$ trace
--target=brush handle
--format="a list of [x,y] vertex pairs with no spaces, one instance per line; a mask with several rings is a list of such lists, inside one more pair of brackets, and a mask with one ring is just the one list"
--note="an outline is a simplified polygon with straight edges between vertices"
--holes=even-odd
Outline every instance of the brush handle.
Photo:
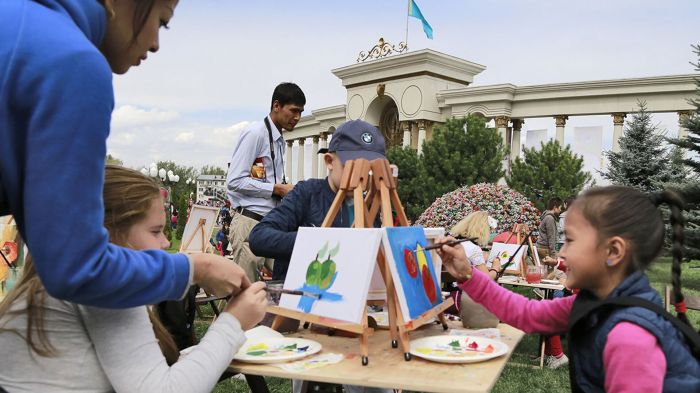
[[464,238],[466,239],[452,240],[447,242],[439,243],[423,248],[423,250],[430,250],[437,249],[443,246],[443,245],[452,246],[468,241],[474,241],[478,239],[474,238]]
[[264,287],[264,290],[268,292],[272,292],[284,294],[297,295],[303,296],[305,292],[298,290],[292,290],[280,288],[274,288]]

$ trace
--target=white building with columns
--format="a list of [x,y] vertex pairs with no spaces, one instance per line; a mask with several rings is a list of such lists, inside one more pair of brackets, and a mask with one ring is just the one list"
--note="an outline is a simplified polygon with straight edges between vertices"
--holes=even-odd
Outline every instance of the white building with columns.
[[[292,146],[298,146],[296,180],[327,175],[320,157],[311,157],[311,171],[306,170],[305,147],[311,141],[311,152],[315,156],[319,148],[326,146],[335,128],[347,120],[362,119],[378,126],[385,137],[388,146],[399,145],[410,146],[420,152],[424,141],[430,139],[433,128],[451,117],[460,117],[470,114],[482,114],[488,121],[493,120],[510,153],[503,165],[507,169],[514,158],[520,155],[522,125],[529,118],[550,118],[556,127],[555,139],[564,145],[567,120],[574,116],[609,115],[613,126],[613,150],[617,152],[626,114],[637,112],[639,101],[644,101],[650,113],[677,113],[680,122],[693,108],[687,101],[696,95],[695,79],[700,75],[694,74],[521,86],[508,83],[483,86],[471,86],[476,76],[485,70],[485,66],[429,49],[424,49],[384,57],[331,70],[341,81],[347,92],[346,104],[313,110],[310,115],[304,116],[293,131],[285,134],[288,146],[286,159],[287,173],[292,173]],[[679,136],[684,137],[688,132],[680,127]]]

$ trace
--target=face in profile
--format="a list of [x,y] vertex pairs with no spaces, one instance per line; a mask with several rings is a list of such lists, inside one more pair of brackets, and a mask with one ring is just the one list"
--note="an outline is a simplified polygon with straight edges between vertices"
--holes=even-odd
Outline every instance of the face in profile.
[[304,109],[303,105],[294,104],[290,104],[280,105],[278,101],[275,101],[272,106],[272,110],[275,114],[277,123],[286,131],[292,131],[301,118],[301,115]]
[[149,208],[144,219],[136,223],[130,228],[128,232],[126,244],[130,247],[137,250],[160,249],[166,249],[171,245],[163,232],[166,222],[166,214],[163,205],[163,199],[159,196],[152,200]]
[[117,74],[124,74],[133,66],[137,66],[147,59],[148,52],[156,52],[159,48],[159,32],[161,27],[167,28],[168,23],[172,19],[178,0],[155,0],[153,7],[138,35],[134,34],[138,27],[134,25],[134,17],[136,13],[138,0],[105,0],[105,8],[112,11],[112,16],[108,15],[108,24],[100,49],[105,56],[113,72]]

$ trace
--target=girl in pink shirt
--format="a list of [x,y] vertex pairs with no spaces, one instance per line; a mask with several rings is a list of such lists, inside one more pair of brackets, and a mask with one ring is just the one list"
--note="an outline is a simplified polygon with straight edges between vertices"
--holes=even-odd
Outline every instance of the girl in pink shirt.
[[447,270],[460,282],[460,288],[505,322],[529,333],[556,334],[569,333],[572,391],[642,392],[681,391],[700,392],[700,366],[679,331],[667,320],[655,312],[641,307],[596,308],[572,326],[571,314],[604,299],[636,297],[661,305],[661,298],[651,287],[643,271],[660,252],[664,241],[664,223],[658,205],[667,204],[671,209],[671,222],[673,229],[673,290],[679,319],[689,324],[684,312],[680,280],[683,231],[682,200],[675,192],[667,191],[649,196],[628,187],[615,186],[590,189],[574,202],[567,214],[566,241],[559,254],[568,268],[567,285],[581,290],[577,295],[553,300],[533,301],[500,287],[480,271],[473,270],[461,246],[444,246],[438,251]]

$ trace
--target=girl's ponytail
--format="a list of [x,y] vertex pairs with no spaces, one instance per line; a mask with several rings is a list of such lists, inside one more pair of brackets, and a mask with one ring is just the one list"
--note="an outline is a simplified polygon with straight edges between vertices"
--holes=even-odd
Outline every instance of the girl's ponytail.
[[673,302],[679,319],[685,323],[691,325],[687,317],[684,297],[681,290],[681,265],[683,257],[684,229],[684,219],[682,211],[685,205],[683,200],[676,192],[669,190],[666,190],[649,195],[656,206],[664,204],[668,205],[671,213],[670,218],[672,237],[672,290],[674,300]]

